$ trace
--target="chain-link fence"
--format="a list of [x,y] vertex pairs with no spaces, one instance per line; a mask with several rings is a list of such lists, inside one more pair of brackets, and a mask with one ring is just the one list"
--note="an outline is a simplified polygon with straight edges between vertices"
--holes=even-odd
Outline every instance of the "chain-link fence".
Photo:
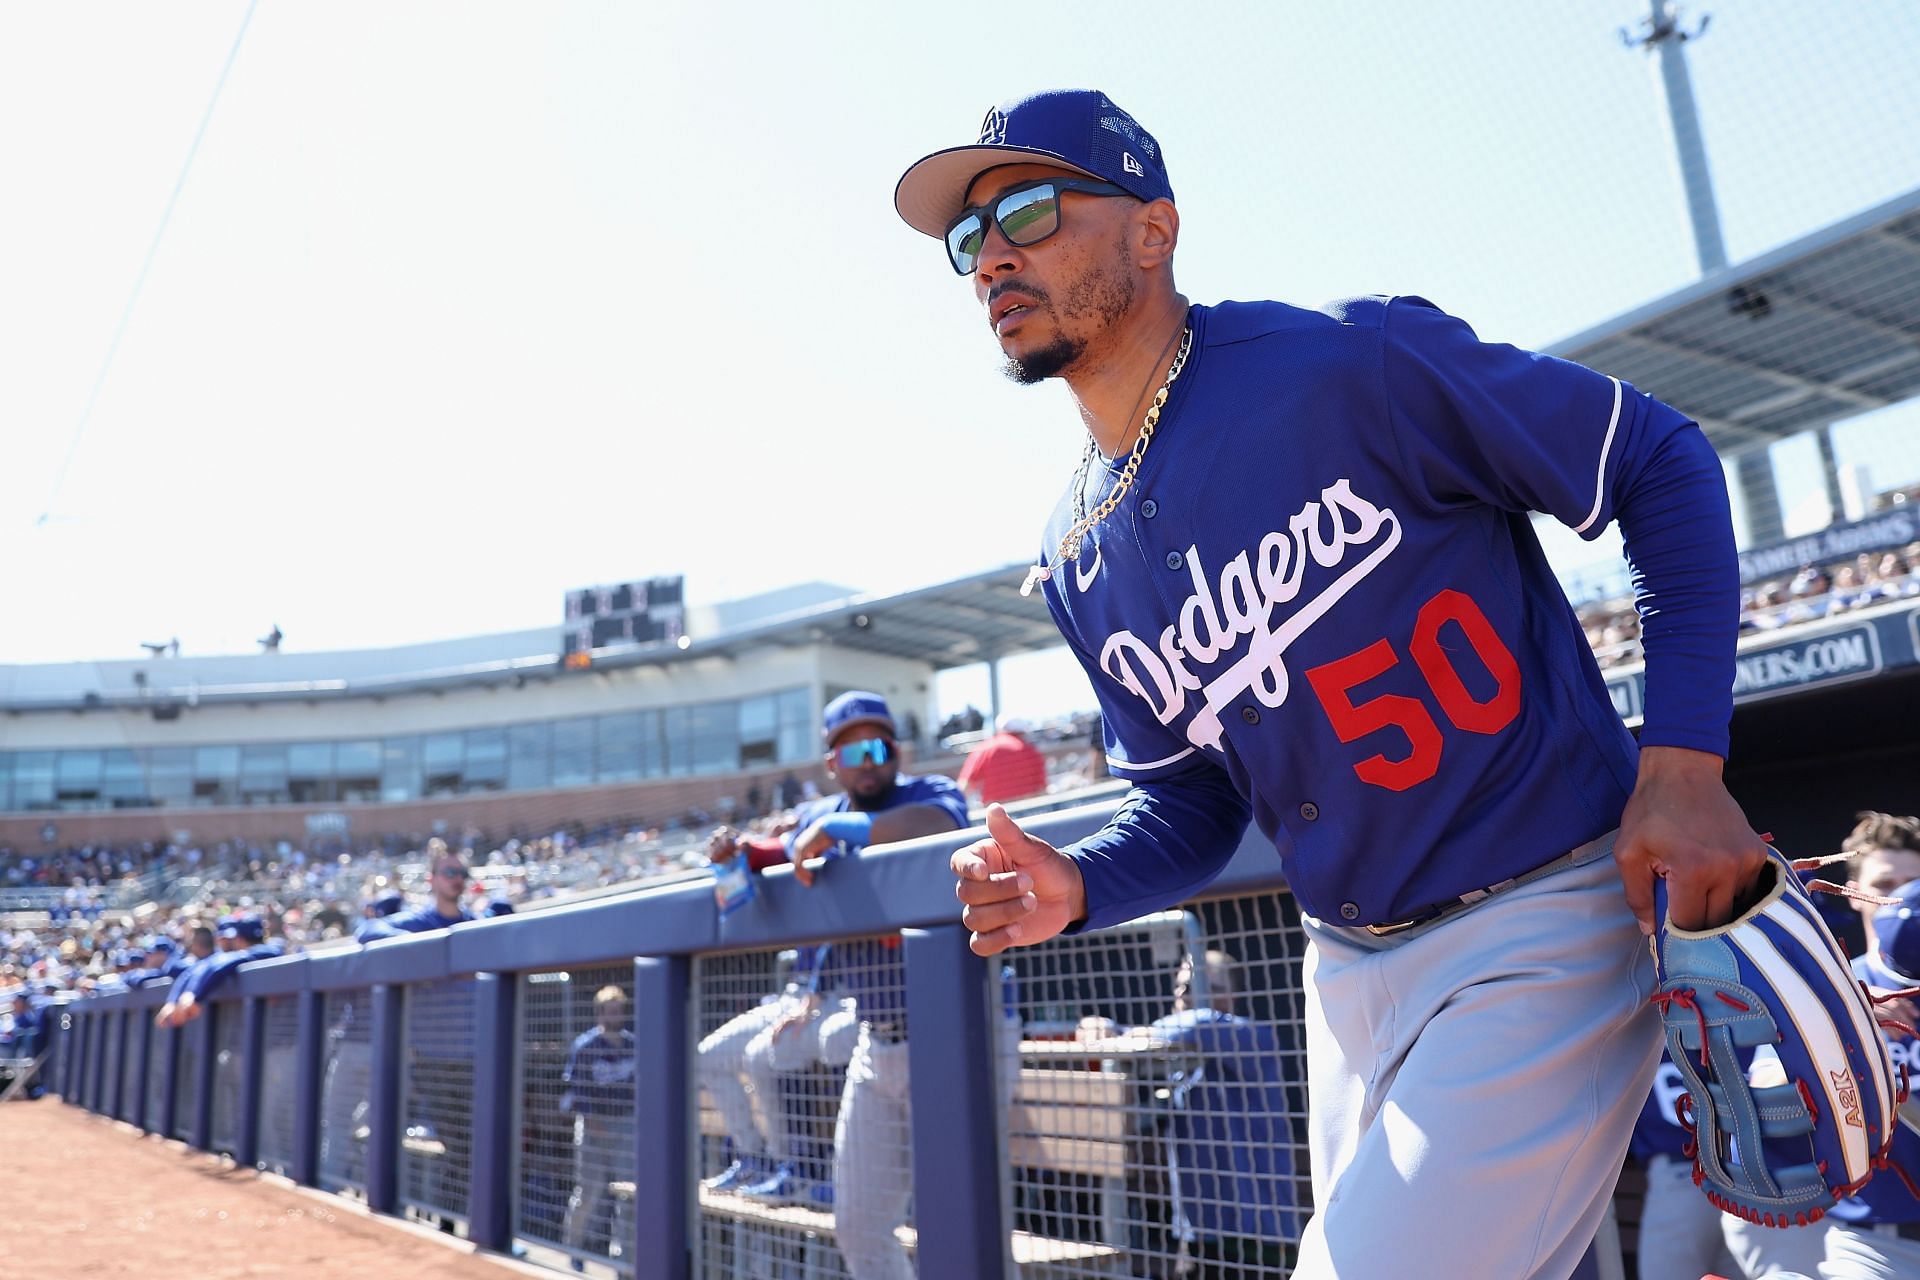
[[517,1190],[515,1232],[532,1261],[558,1265],[595,1262],[619,1267],[626,1248],[637,1146],[634,1127],[635,1053],[631,1027],[632,965],[621,963],[526,975],[521,980],[518,1004],[518,1058],[519,1142],[513,1178]]
[[1249,1280],[1284,1277],[1308,1204],[1297,912],[1283,895],[1212,901],[1008,954],[1002,989],[1020,1025],[1020,1068],[1004,1128],[1014,1257],[1057,1276],[1229,1274]]
[[197,1024],[190,1023],[173,1031],[178,1044],[177,1061],[173,1092],[173,1125],[166,1136],[186,1141],[191,1140],[198,1117],[199,1082],[202,1056],[201,1033]]
[[791,1272],[809,1276],[884,1275],[904,1264],[911,1251],[911,1146],[903,966],[899,938],[850,940],[775,954],[761,952],[702,958],[696,966],[694,992],[700,1120],[702,1274],[713,1278]]
[[319,1183],[323,1189],[365,1195],[372,1063],[372,997],[368,987],[328,992],[325,997],[323,1059],[321,1087]]
[[233,1156],[238,1150],[243,1119],[242,1094],[245,1069],[245,1033],[246,1005],[244,1001],[226,1001],[215,1009],[215,1058],[210,1139],[213,1151]]
[[475,980],[467,976],[408,986],[404,1002],[401,1098],[402,1131],[398,1171],[401,1203],[415,1214],[453,1230],[463,1227],[467,1219],[472,1133]]
[[257,1161],[259,1167],[284,1176],[292,1175],[295,1156],[299,1026],[299,997],[289,995],[268,997],[264,1003],[264,1027],[261,1070],[259,1131]]

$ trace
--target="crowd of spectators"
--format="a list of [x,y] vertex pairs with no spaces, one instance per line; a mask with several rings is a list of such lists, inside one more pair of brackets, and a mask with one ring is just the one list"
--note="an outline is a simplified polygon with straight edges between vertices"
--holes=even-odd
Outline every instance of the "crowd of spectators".
[[[1791,577],[1769,580],[1741,589],[1739,629],[1743,635],[1765,632],[1898,600],[1920,597],[1920,542],[1896,550],[1861,554],[1849,560],[1820,565],[1804,565]],[[1640,660],[1639,620],[1632,601],[1624,598],[1587,603],[1576,611],[1601,667],[1606,668]]]
[[[350,939],[372,903],[397,895],[423,902],[428,891],[432,839],[395,837],[346,845],[334,840],[308,849],[283,842],[264,847],[235,843],[64,849],[34,856],[0,849],[0,882],[61,889],[58,901],[34,909],[0,910],[0,998],[23,985],[37,996],[89,991],[144,963],[144,956],[161,938],[183,947],[196,927],[234,916],[258,916],[267,935],[294,951]],[[483,841],[471,833],[450,838],[472,867],[467,892],[475,916],[495,902],[519,909],[555,895],[643,880],[706,865],[695,834],[634,827]],[[156,868],[170,873],[152,896],[126,906],[109,905],[106,891]]]

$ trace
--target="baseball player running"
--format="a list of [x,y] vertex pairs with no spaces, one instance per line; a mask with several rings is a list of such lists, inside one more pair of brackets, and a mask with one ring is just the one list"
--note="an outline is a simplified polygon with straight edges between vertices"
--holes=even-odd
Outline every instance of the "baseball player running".
[[[1310,311],[1274,302],[1191,305],[1172,280],[1180,225],[1161,145],[1100,92],[1059,90],[991,110],[975,143],[930,154],[905,172],[894,202],[908,225],[944,241],[951,267],[970,281],[1016,381],[1065,380],[1088,436],[1082,464],[1051,520],[1032,578],[1095,685],[1106,721],[1110,769],[1136,786],[1104,831],[1057,850],[990,808],[987,838],[953,855],[964,919],[981,954],[1121,921],[1189,897],[1227,864],[1252,817],[1277,848],[1311,938],[1305,966],[1314,1216],[1302,1233],[1300,1277],[1402,1276],[1412,1241],[1428,1274],[1511,1278],[1569,1276],[1599,1225],[1659,1052],[1649,951],[1654,876],[1668,878],[1671,920],[1688,928],[1723,923],[1761,870],[1764,848],[1723,786],[1738,591],[1730,519],[1719,462],[1694,423],[1624,383],[1568,363],[1479,340],[1465,324],[1418,297],[1358,298]],[[1646,722],[1638,748],[1615,714],[1583,636],[1532,532],[1528,512],[1546,512],[1588,537],[1618,519],[1635,569],[1648,663]]]

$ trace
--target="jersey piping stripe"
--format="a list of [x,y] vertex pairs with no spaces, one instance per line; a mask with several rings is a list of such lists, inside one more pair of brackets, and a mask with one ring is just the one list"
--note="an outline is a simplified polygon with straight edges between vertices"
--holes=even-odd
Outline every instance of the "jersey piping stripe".
[[1614,389],[1614,401],[1611,418],[1603,441],[1598,470],[1594,503],[1589,515],[1574,531],[1578,534],[1586,531],[1599,516],[1604,500],[1608,456],[1618,427],[1623,400],[1623,387],[1618,379],[1609,377]]
[[1143,762],[1132,762],[1121,759],[1109,753],[1108,762],[1110,768],[1129,771],[1154,769],[1174,763],[1194,753],[1197,748],[1190,746],[1174,754],[1155,761]]

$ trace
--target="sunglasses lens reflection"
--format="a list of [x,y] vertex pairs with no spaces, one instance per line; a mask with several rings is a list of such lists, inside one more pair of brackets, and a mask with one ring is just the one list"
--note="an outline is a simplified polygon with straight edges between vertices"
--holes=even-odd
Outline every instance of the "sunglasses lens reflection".
[[980,251],[985,239],[985,222],[978,213],[967,216],[950,229],[947,235],[947,245],[951,261],[958,273],[965,274],[971,273],[977,265]]
[[995,210],[996,221],[1009,242],[1017,246],[1032,245],[1052,234],[1059,226],[1058,193],[1050,183],[1010,193],[1000,201]]
[[841,766],[851,768],[866,765],[884,765],[892,756],[888,743],[882,739],[871,739],[844,745],[838,749],[837,758]]

